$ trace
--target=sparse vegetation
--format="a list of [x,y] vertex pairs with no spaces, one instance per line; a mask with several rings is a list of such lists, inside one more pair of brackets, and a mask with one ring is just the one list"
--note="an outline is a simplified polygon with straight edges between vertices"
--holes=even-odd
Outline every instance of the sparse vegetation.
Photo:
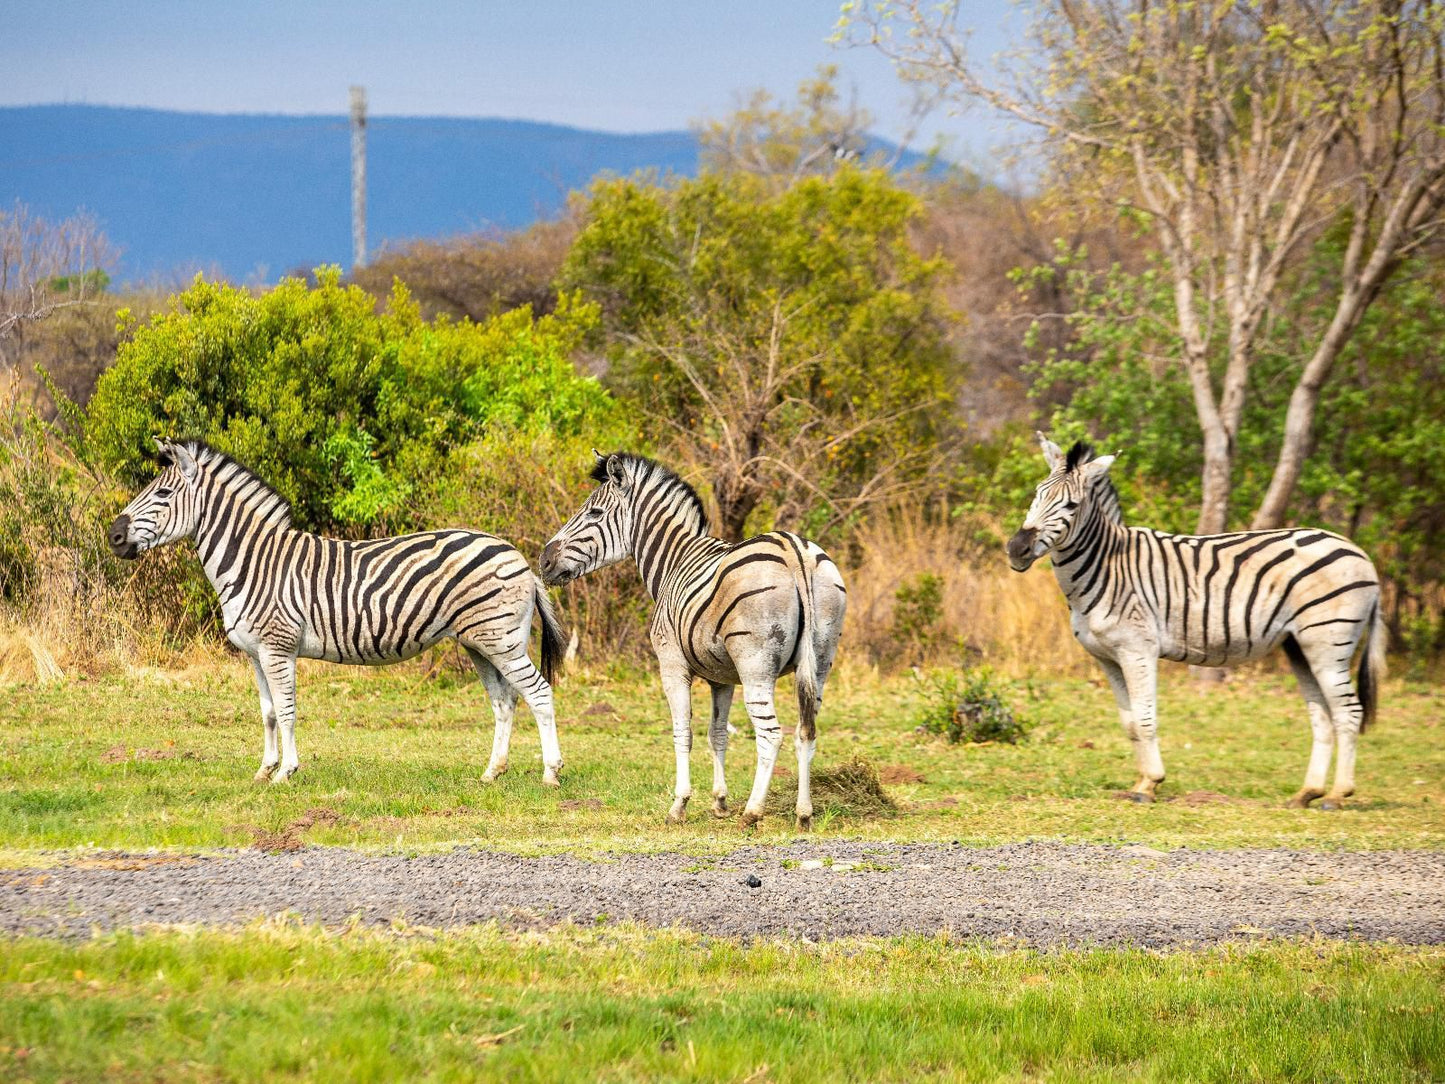
[[998,742],[1015,744],[1023,740],[1028,728],[1007,701],[1008,692],[991,669],[984,667],[957,672],[948,671],[934,677],[930,684],[927,703],[917,718],[917,730],[942,737],[952,744]]

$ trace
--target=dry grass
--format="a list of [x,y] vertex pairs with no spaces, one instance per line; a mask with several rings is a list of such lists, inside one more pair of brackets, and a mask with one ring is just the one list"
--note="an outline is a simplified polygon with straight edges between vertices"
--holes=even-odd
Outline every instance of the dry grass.
[[937,661],[985,662],[1011,676],[1044,672],[1075,675],[1088,672],[1088,662],[1069,632],[1067,606],[1052,576],[1042,567],[1021,575],[1010,570],[999,544],[986,544],[1007,534],[1002,525],[974,519],[943,521],[915,505],[875,519],[858,530],[856,556],[845,571],[850,597],[848,638],[854,649],[862,648],[872,658],[885,661],[900,657],[900,631],[896,617],[899,589],[918,582],[920,575],[935,575],[942,583],[936,633],[930,641],[913,644],[913,657],[898,660],[914,664]]

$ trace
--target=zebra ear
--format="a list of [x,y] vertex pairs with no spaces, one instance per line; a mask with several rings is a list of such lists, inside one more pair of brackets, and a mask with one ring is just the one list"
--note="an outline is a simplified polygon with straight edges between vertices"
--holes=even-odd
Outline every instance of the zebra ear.
[[173,461],[180,469],[184,477],[189,481],[193,481],[198,471],[197,461],[191,451],[183,444],[178,443],[169,445],[168,450],[172,457]]
[[1061,449],[1044,434],[1040,431],[1036,431],[1036,436],[1040,444],[1042,452],[1051,471],[1057,469],[1064,460],[1064,455]]
[[605,461],[608,478],[620,491],[625,491],[627,487],[627,480],[622,457],[618,455],[607,456]]
[[608,457],[594,447],[592,450],[598,464],[602,464],[605,463]]
[[1105,473],[1116,459],[1116,454],[1109,454],[1092,459],[1083,465],[1081,469],[1092,476]]

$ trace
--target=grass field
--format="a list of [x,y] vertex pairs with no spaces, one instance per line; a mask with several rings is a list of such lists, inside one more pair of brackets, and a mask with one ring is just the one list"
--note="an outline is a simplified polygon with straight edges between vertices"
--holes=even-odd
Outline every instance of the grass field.
[[[1197,952],[1022,951],[943,938],[746,944],[673,930],[563,927],[547,932],[309,929],[278,919],[236,931],[181,929],[101,936],[80,945],[39,940],[0,941],[0,1080],[733,1080],[1436,1080],[1445,1078],[1445,951],[1381,945],[1265,941]],[[794,837],[786,774],[775,781],[776,810],[753,832],[707,815],[706,694],[697,691],[693,817],[681,828],[664,824],[672,780],[671,733],[654,676],[637,672],[569,674],[558,690],[564,786],[543,788],[536,731],[520,712],[509,775],[491,787],[479,781],[490,745],[490,712],[476,683],[412,666],[381,671],[304,665],[300,686],[302,774],[282,788],[251,783],[262,735],[244,662],[219,654],[181,672],[136,672],[6,690],[0,744],[0,865],[69,862],[80,848],[290,847],[308,843],[413,851],[480,845],[525,853],[678,850],[705,853]],[[1385,689],[1379,726],[1362,741],[1358,797],[1340,814],[1286,810],[1309,753],[1305,713],[1291,680],[1264,669],[1204,692],[1179,671],[1165,672],[1161,734],[1170,777],[1154,807],[1119,801],[1112,793],[1134,781],[1132,760],[1103,683],[1073,678],[1012,687],[1011,699],[1032,725],[1022,745],[951,746],[913,732],[926,684],[846,665],[835,676],[821,722],[818,770],[863,756],[880,770],[896,812],[820,802],[815,837],[1000,843],[1028,838],[1134,842],[1159,847],[1439,848],[1445,845],[1445,695],[1435,686],[1393,681]],[[735,737],[729,785],[740,796],[752,778],[752,741]]]
[[671,931],[562,929],[548,934],[508,934],[489,927],[442,935],[413,931],[329,933],[272,922],[239,933],[191,932],[105,938],[78,945],[23,940],[0,951],[0,1075],[6,1080],[460,1080],[669,1080],[790,1081],[954,1079],[1428,1081],[1445,1077],[1445,952],[1316,943],[1241,945],[1198,953],[998,951],[936,939],[743,945]]
[[[647,673],[569,674],[559,688],[559,727],[566,766],[560,791],[542,787],[537,735],[525,708],[518,712],[510,772],[494,785],[480,783],[491,741],[490,710],[478,685],[468,678],[428,677],[419,665],[376,671],[314,664],[302,667],[298,735],[303,771],[278,788],[250,781],[260,754],[261,728],[245,663],[220,655],[182,672],[103,677],[8,691],[0,744],[0,862],[30,862],[48,848],[201,848],[251,845],[256,839],[408,849],[479,845],[520,851],[725,850],[748,838],[765,841],[793,836],[788,773],[773,782],[777,810],[754,834],[710,816],[705,687],[695,696],[694,798],[687,826],[664,825],[672,784],[671,732],[655,677]],[[913,720],[927,689],[911,676],[883,679],[859,666],[836,673],[821,720],[817,770],[863,755],[877,767],[900,812],[880,817],[821,800],[816,836],[950,841],[987,844],[1030,838],[1139,842],[1154,846],[1278,846],[1356,849],[1445,847],[1445,695],[1438,687],[1394,681],[1385,687],[1379,724],[1361,740],[1357,798],[1339,815],[1287,810],[1282,803],[1299,786],[1310,746],[1306,715],[1291,678],[1261,670],[1204,692],[1180,670],[1166,671],[1161,708],[1162,747],[1169,776],[1157,806],[1135,806],[1113,796],[1134,780],[1132,757],[1103,681],[1068,679],[1013,688],[1013,703],[1033,724],[1022,745],[952,746],[914,733]],[[750,736],[734,736],[728,774],[736,808],[750,785],[754,755]],[[781,707],[786,726],[794,709],[788,680]],[[790,740],[779,762],[791,766]]]

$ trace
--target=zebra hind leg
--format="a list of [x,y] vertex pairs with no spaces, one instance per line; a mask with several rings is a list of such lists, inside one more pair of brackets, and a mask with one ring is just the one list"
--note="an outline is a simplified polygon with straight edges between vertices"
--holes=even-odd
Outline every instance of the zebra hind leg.
[[774,677],[753,682],[744,679],[743,690],[746,709],[755,730],[757,760],[753,786],[742,817],[743,827],[752,827],[763,818],[766,799],[781,743],[781,729],[776,715]]
[[484,782],[492,783],[507,771],[510,740],[514,722],[517,693],[484,654],[471,646],[463,647],[473,664],[490,700],[494,716],[494,732],[492,748],[487,768],[482,777]]
[[1308,708],[1313,741],[1311,753],[1303,787],[1285,803],[1290,808],[1308,808],[1311,802],[1324,796],[1326,779],[1335,744],[1335,733],[1328,704],[1309,662],[1292,635],[1284,641],[1283,648],[1293,670]]
[[1300,647],[1314,675],[1326,703],[1333,726],[1336,749],[1336,761],[1333,785],[1318,807],[1325,812],[1342,809],[1346,799],[1354,793],[1354,772],[1357,740],[1364,716],[1363,706],[1351,682],[1350,665],[1354,652],[1354,645],[1325,642],[1301,643]]

